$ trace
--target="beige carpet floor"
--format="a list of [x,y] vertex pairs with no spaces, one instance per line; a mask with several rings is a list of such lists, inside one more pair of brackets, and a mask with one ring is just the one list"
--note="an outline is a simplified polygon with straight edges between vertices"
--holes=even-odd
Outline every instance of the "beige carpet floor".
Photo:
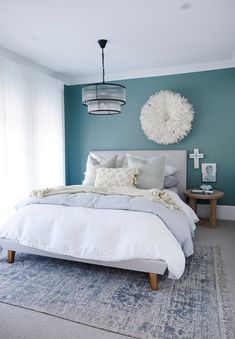
[[[82,338],[87,339],[93,338],[100,339],[111,339],[126,338],[128,337],[93,328],[39,313],[32,311],[0,303],[0,339],[78,339]],[[235,311],[235,221],[219,221],[217,228],[211,229],[201,226],[197,227],[195,239],[195,243],[202,245],[219,245],[222,249],[225,266],[225,271],[230,289],[231,302]],[[235,314],[234,316],[234,324],[235,322]]]

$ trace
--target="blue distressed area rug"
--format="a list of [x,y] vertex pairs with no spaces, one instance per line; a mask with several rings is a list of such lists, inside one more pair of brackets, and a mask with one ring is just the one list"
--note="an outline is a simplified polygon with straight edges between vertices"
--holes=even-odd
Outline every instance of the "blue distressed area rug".
[[0,260],[0,302],[18,306],[109,331],[118,333],[136,338],[211,338],[232,338],[232,313],[223,268],[223,263],[219,247],[196,247],[194,256],[188,258],[185,272],[182,278],[176,282],[164,276],[159,278],[159,291],[155,292],[150,290],[150,285],[147,274],[92,265],[17,253],[15,264],[8,264],[3,252]]

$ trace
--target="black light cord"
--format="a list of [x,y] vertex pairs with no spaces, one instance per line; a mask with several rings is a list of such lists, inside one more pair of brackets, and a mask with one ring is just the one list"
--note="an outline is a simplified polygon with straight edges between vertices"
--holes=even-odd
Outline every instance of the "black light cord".
[[104,58],[104,50],[102,47],[102,65],[103,79],[103,83],[105,83],[105,73]]

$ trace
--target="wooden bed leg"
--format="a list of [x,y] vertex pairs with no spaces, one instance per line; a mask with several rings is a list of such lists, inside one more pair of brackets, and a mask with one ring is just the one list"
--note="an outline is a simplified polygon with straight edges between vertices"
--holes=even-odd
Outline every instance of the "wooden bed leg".
[[8,263],[14,263],[15,257],[15,251],[9,250],[8,251]]
[[151,287],[152,290],[158,290],[158,275],[154,273],[149,273],[149,275]]

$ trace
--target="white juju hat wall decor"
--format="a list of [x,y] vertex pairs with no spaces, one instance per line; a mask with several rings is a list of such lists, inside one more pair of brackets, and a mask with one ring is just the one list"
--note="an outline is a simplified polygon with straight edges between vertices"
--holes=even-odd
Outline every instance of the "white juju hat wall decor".
[[186,98],[177,93],[168,90],[164,90],[152,95],[142,108],[140,118],[142,128],[146,136],[151,140],[159,144],[170,144],[177,143],[186,137],[191,130],[194,113],[193,107]]

